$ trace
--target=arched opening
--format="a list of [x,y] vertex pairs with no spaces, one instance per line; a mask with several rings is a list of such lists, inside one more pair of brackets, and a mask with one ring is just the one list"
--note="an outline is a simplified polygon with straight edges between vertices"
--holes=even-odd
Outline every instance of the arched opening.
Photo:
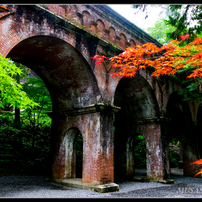
[[179,140],[180,139],[172,138],[169,143],[169,161],[170,169],[182,169],[182,146]]
[[96,28],[96,34],[97,32],[100,36],[101,37],[105,36],[104,35],[105,24],[104,23],[101,19],[97,19],[99,20],[96,20],[97,25]]
[[146,170],[147,167],[146,162],[146,143],[145,138],[141,135],[137,135],[137,137],[135,138],[133,142],[134,148],[134,159],[135,165],[134,163],[135,175],[139,174],[138,173],[139,170],[140,175],[141,174],[147,174],[143,172],[140,172],[142,170]]
[[[49,170],[50,175],[52,175],[54,168],[52,166],[57,159],[56,155],[59,149],[61,138],[66,132],[68,123],[67,119],[63,113],[64,111],[93,104],[100,101],[97,98],[100,94],[95,76],[91,68],[88,63],[79,51],[68,43],[58,38],[51,36],[43,36],[34,36],[26,39],[20,42],[10,50],[7,56],[14,61],[25,65],[34,71],[44,82],[50,94],[52,102],[52,108],[53,112],[50,114],[52,121],[50,139]],[[58,176],[54,177],[58,179]]]
[[62,177],[65,178],[82,178],[83,150],[83,140],[82,135],[79,129],[75,128],[71,128],[69,129],[68,129],[63,138],[62,143],[60,146],[60,153],[64,155],[61,157],[63,169],[65,170],[65,176]]
[[114,153],[114,160],[115,160],[114,164],[115,178],[121,176],[124,178],[127,174],[127,145],[133,144],[132,149],[135,145],[130,142],[136,143],[135,139],[137,136],[137,134],[141,134],[141,123],[142,121],[158,117],[159,113],[158,106],[153,90],[149,84],[141,75],[138,75],[134,78],[122,78],[119,83],[115,92],[114,105],[122,108],[115,115],[115,121],[114,126],[115,124],[114,146],[115,144]]
[[74,149],[76,153],[75,157],[76,159],[76,178],[82,178],[82,174],[83,162],[83,140],[82,135],[81,133],[77,133],[77,134],[74,140]]
[[126,44],[127,40],[126,36],[122,33],[120,35],[120,45],[124,50],[126,48]]
[[134,40],[132,39],[130,39],[130,45],[131,43],[130,47],[134,47],[136,44]]
[[135,177],[142,176],[146,177],[147,176],[146,167],[146,142],[143,136],[139,134],[135,134],[128,138],[126,145],[126,172],[127,178],[129,178],[133,179],[135,175]]
[[91,23],[92,19],[90,13],[87,11],[83,11],[82,14],[83,14],[82,25],[86,26],[84,27],[88,29],[91,28]]
[[110,30],[109,34],[109,38],[112,42],[113,43],[117,42],[116,41],[115,37],[116,35],[115,29],[113,27],[109,27],[109,32]]
[[[183,171],[184,175],[190,175],[194,174],[194,166],[190,166],[190,163],[194,161],[195,158],[197,158],[197,150],[195,146],[192,145],[196,145],[196,137],[194,133],[193,127],[193,123],[191,115],[191,112],[188,104],[187,101],[183,101],[183,96],[178,94],[178,92],[173,92],[170,96],[167,106],[166,111],[166,117],[170,118],[172,120],[167,123],[167,127],[166,131],[167,135],[167,142],[171,143],[170,146],[178,147],[178,151],[179,149],[181,154],[180,163],[184,166],[180,165],[178,166],[183,167]],[[172,167],[171,163],[170,161],[170,167]],[[171,155],[171,151],[170,156],[172,159]],[[179,158],[180,156],[178,156],[178,160]]]

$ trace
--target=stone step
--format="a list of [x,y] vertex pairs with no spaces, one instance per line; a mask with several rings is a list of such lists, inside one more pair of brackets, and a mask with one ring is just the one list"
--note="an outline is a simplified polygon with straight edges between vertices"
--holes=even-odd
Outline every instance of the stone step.
[[51,181],[67,186],[77,188],[89,190],[95,191],[100,193],[113,192],[119,191],[119,185],[114,183],[103,184],[87,183],[83,183],[81,178],[70,178],[68,179],[49,179],[49,181]]

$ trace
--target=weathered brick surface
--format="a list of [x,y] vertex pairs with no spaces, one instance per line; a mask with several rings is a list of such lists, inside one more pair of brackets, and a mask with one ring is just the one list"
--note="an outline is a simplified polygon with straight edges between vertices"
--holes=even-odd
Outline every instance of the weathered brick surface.
[[[114,157],[115,159],[115,167],[119,168],[128,176],[133,174],[133,164],[131,154],[127,148],[127,143],[139,133],[145,137],[147,148],[147,176],[152,179],[161,179],[169,176],[169,164],[165,158],[168,154],[167,146],[169,138],[173,134],[167,134],[166,126],[160,120],[168,114],[168,105],[174,92],[181,90],[181,86],[166,78],[155,79],[150,77],[152,69],[139,71],[138,76],[133,79],[110,77],[111,72],[119,70],[110,69],[109,73],[103,64],[98,65],[90,58],[96,54],[115,55],[123,51],[126,47],[147,42],[152,42],[160,45],[157,41],[128,21],[106,6],[100,5],[4,5],[7,9],[0,9],[0,52],[4,56],[26,65],[36,72],[44,81],[51,94],[53,106],[51,141],[51,151],[52,177],[57,178],[64,178],[75,177],[75,153],[73,144],[76,133],[80,131],[83,137],[83,168],[82,181],[88,183],[95,183],[100,184],[114,182]],[[104,106],[104,111],[95,107],[95,103],[103,103],[107,105],[116,105],[122,108],[115,116],[116,131],[113,135],[113,113],[110,107]],[[184,159],[185,165],[196,159],[196,153],[193,142],[188,146],[192,149],[184,151],[184,156],[190,156]],[[188,102],[193,123],[197,121],[200,116],[198,112],[198,105]],[[193,170],[185,169],[186,174],[193,174]],[[185,149],[189,141],[183,141]],[[73,110],[73,115],[67,114],[69,110]],[[175,104],[169,110],[174,111]],[[85,106],[90,106],[88,113]],[[188,140],[191,137],[187,135]]]

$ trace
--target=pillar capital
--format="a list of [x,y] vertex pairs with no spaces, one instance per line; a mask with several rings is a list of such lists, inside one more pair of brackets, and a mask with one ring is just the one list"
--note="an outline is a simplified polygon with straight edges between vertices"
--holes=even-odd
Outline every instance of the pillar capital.
[[47,113],[49,117],[58,116],[62,116],[66,117],[69,116],[73,116],[80,115],[89,114],[93,113],[106,111],[110,113],[114,113],[118,112],[121,108],[119,107],[104,103],[97,103],[95,104],[86,106],[77,108],[74,108],[69,110],[59,111],[49,112]]
[[139,119],[135,120],[135,124],[138,125],[147,124],[158,123],[167,122],[171,121],[171,119],[166,117],[155,117],[151,118]]

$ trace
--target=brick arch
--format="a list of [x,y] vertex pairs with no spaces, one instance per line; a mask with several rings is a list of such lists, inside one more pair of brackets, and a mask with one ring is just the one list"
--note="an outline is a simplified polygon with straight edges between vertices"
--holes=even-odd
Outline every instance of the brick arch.
[[109,38],[112,42],[113,43],[117,42],[116,41],[115,36],[116,36],[116,32],[114,27],[110,26],[109,29],[110,33],[109,31]]
[[[69,34],[66,30],[59,29],[57,32],[48,25],[49,26],[42,26],[45,25],[47,23],[46,20],[44,20],[43,25],[39,25],[32,22],[31,22],[25,26],[23,26],[21,22],[14,21],[14,22],[11,20],[9,23],[15,23],[14,31],[12,32],[9,30],[6,31],[4,35],[3,33],[2,36],[0,40],[0,51],[3,56],[6,56],[11,49],[21,41],[30,37],[42,35],[47,36],[52,36],[63,40],[69,43],[74,46],[75,40],[73,37],[68,39],[68,38],[64,35]],[[9,22],[5,21],[5,23],[8,23]]]
[[100,95],[97,85],[97,81],[94,74],[91,69],[89,65],[85,59],[80,52],[71,45],[63,40],[52,36],[38,35],[40,36],[36,36],[30,37],[21,41],[11,49],[7,56],[17,62],[24,64],[34,70],[44,81],[49,89],[52,96],[53,106],[54,110],[65,110],[77,107],[81,107],[87,105],[94,104],[98,101],[96,97]]
[[[50,115],[52,119],[50,154],[52,169],[51,175],[55,178],[62,178],[66,176],[65,169],[63,173],[64,162],[58,161],[63,153],[63,149],[61,150],[60,144],[64,135],[69,127],[69,117],[65,114],[70,111],[100,102],[101,97],[95,76],[89,64],[78,50],[70,44],[59,38],[53,36],[41,35],[29,37],[19,42],[13,47],[6,56],[15,61],[23,64],[27,66],[37,73],[42,79],[46,85],[50,93],[52,101],[53,111]],[[81,119],[78,123],[86,125],[86,122]],[[83,131],[79,125],[79,129],[84,135],[84,129]]]
[[132,78],[127,78],[123,77],[119,82],[117,86],[114,98],[114,105],[122,108],[115,114],[115,143],[114,141],[115,147],[115,162],[116,166],[118,161],[120,165],[119,171],[126,175],[127,171],[126,166],[123,165],[126,163],[126,157],[124,153],[126,151],[127,143],[128,138],[133,134],[139,133],[143,135],[146,140],[147,138],[146,134],[149,131],[145,132],[144,129],[138,124],[142,123],[155,120],[159,117],[159,106],[156,98],[155,93],[148,82],[144,77],[140,75],[136,75],[136,77],[131,79]]
[[[150,76],[151,74],[151,72],[146,70],[139,70],[138,75],[139,75],[145,79],[151,88],[155,93],[156,94],[160,94],[161,92],[161,87],[158,82],[156,82],[155,78]],[[112,96],[112,105],[114,102],[114,98],[117,87],[119,83],[122,78],[123,77],[119,77],[118,76],[114,77],[110,77],[110,82],[109,86],[110,92]],[[111,74],[115,72],[119,72],[121,70],[117,69],[111,68],[109,72],[109,74]],[[161,102],[159,97],[157,95],[156,97],[159,107]],[[135,77],[136,79],[136,76]]]
[[167,131],[166,129],[167,136],[167,140],[168,142],[173,139],[179,140],[181,144],[182,154],[181,152],[183,163],[183,172],[185,176],[192,176],[196,173],[197,167],[198,166],[190,166],[190,163],[194,162],[200,158],[200,145],[197,141],[201,140],[197,138],[197,129],[194,125],[189,103],[187,101],[183,101],[184,96],[178,94],[178,91],[174,91],[170,96],[168,102],[166,110],[166,117],[170,118],[170,120],[167,124]]
[[120,35],[120,45],[124,50],[126,47],[127,37],[122,33]]
[[96,21],[97,25],[97,31],[95,32],[102,34],[100,35],[104,35],[105,24],[104,23],[101,19],[97,19]]
[[[130,103],[123,105],[129,108],[129,104],[131,104],[131,108],[135,101],[137,106],[138,104],[139,106],[140,107],[136,106],[134,110],[137,111],[134,113],[135,119],[141,119],[158,117],[159,115],[159,108],[157,100],[155,94],[154,90],[153,90],[148,82],[144,77],[140,75],[136,75],[136,77],[131,79],[132,78],[127,78],[125,77],[120,80],[118,85],[117,86],[114,97],[114,104],[115,106],[119,106],[119,102],[121,105],[127,100],[127,98]],[[129,109],[130,113],[134,109]],[[146,107],[148,104],[149,108]],[[137,113],[140,112],[140,114]]]
[[60,172],[59,172],[61,175],[57,177],[59,178],[75,178],[76,176],[76,154],[74,142],[76,135],[79,135],[77,134],[81,133],[79,129],[74,127],[68,129],[62,138],[61,145],[60,143],[59,153],[61,154],[57,160],[58,161],[60,162]]
[[84,27],[87,28],[91,28],[91,23],[92,19],[91,15],[88,11],[84,10],[85,11],[82,11],[83,18],[82,25],[86,26]]
[[[146,148],[146,138],[141,134],[136,133],[134,134],[133,134],[129,137],[128,138],[126,142],[126,174],[128,178],[132,178],[134,177],[135,165],[137,165],[137,162],[134,161],[134,147],[135,147],[137,143],[136,138],[140,135],[144,138],[145,143],[145,150]],[[146,160],[146,164],[147,164],[147,160]],[[146,157],[145,155],[145,160],[146,158]],[[140,148],[143,149],[144,149],[144,148]]]
[[[43,35],[46,36],[52,36],[60,39],[63,40],[71,45],[76,48],[76,38],[74,34],[74,32],[71,32],[65,29],[59,28],[59,27],[56,29],[48,23],[46,19],[45,18],[41,24],[30,22],[26,24],[26,26],[19,22],[12,19],[5,19],[8,21],[5,21],[5,26],[10,25],[11,25],[10,29],[14,30],[13,31],[9,30],[7,30],[1,35],[0,42],[0,53],[5,57],[11,49],[21,41],[30,37]],[[86,54],[86,49],[84,46],[83,50],[79,50],[83,56],[88,62],[90,64],[92,63],[91,62],[89,54]],[[2,27],[4,27],[4,23],[2,23]]]
[[132,39],[130,39],[130,47],[134,47],[136,44],[134,40]]
[[65,17],[67,17],[69,21],[72,21],[73,18],[77,17],[73,11],[75,8],[74,9],[72,5],[66,5],[65,8]]

